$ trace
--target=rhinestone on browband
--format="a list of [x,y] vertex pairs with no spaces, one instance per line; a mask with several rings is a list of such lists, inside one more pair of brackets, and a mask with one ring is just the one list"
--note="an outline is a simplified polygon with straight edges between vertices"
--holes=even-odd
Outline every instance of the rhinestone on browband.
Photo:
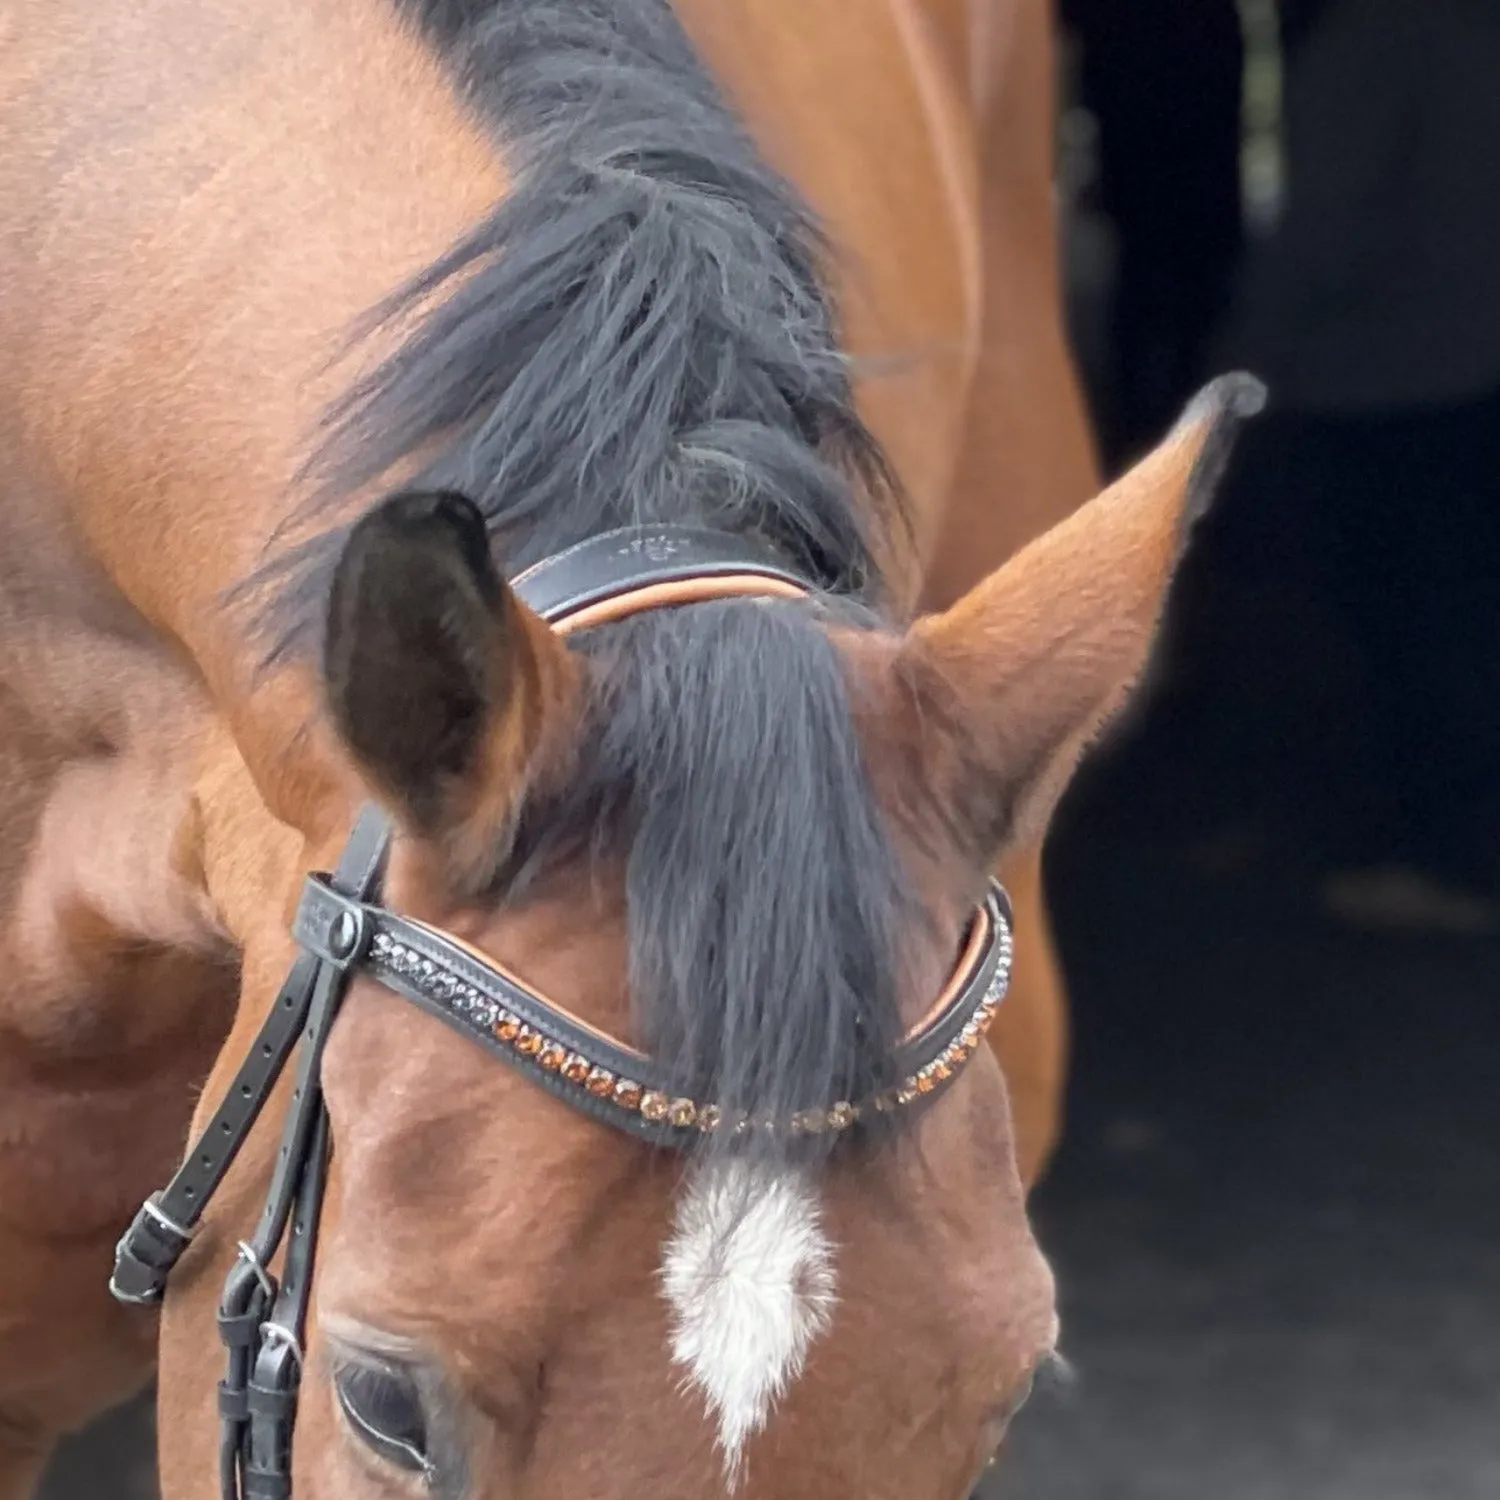
[[[568,1086],[604,1105],[650,1124],[708,1134],[726,1126],[720,1107],[644,1086],[621,1071],[609,1069],[498,1003],[444,964],[398,941],[389,932],[375,931],[368,958],[376,974],[412,990],[468,1030],[552,1076],[555,1085]],[[958,1034],[933,1058],[878,1095],[862,1100],[839,1101],[829,1108],[800,1111],[786,1120],[736,1121],[731,1128],[741,1133],[755,1129],[784,1129],[793,1135],[845,1131],[872,1114],[894,1112],[938,1091],[955,1076],[980,1047],[1006,992],[1014,946],[1009,925],[1000,921],[995,935],[996,965],[988,983]]]

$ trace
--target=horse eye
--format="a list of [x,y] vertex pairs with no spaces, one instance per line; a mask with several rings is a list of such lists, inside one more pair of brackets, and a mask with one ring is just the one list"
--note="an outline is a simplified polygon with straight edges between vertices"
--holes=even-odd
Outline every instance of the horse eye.
[[349,1363],[338,1369],[334,1378],[335,1391],[340,1408],[355,1433],[381,1459],[408,1472],[427,1476],[432,1469],[427,1449],[427,1426],[420,1392],[412,1375],[398,1366]]

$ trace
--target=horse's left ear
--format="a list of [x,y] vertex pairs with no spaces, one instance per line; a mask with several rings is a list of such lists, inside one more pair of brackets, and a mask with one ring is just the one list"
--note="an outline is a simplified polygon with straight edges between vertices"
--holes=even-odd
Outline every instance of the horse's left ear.
[[1265,389],[1249,375],[1222,376],[1199,393],[1164,442],[1115,484],[1020,552],[950,609],[916,622],[898,657],[898,678],[910,689],[916,734],[913,773],[980,857],[987,861],[1040,830],[1090,739],[1125,701],[1148,661],[1170,585],[1192,526],[1211,500],[1241,420],[1262,408]]
[[547,625],[519,602],[494,564],[482,516],[465,496],[443,491],[398,493],[379,504],[353,525],[334,571],[322,666],[332,720],[372,789],[410,832],[434,845],[444,865],[460,884],[483,879],[499,858],[525,789],[550,749],[561,749],[577,703],[578,663]]

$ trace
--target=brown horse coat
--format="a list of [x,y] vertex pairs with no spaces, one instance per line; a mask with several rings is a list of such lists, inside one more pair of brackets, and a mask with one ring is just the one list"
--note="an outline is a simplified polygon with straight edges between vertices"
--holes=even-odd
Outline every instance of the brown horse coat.
[[[0,1498],[23,1497],[57,1435],[143,1383],[152,1368],[151,1320],[111,1304],[104,1289],[112,1242],[137,1202],[171,1171],[198,1087],[218,1097],[293,954],[286,925],[304,870],[328,866],[379,767],[359,763],[323,712],[323,684],[303,666],[261,678],[262,645],[224,599],[260,565],[288,515],[318,418],[372,355],[340,353],[347,329],[482,218],[514,185],[504,158],[428,46],[380,0],[3,0],[0,25],[0,973]],[[1050,195],[1050,53],[1045,6],[873,0],[852,31],[844,0],[799,0],[795,14],[724,0],[684,7],[685,20],[765,144],[826,214],[837,246],[863,407],[913,498],[918,548],[889,559],[905,603],[957,607],[871,648],[843,643],[890,763],[874,781],[911,779],[1009,844],[1036,833],[1079,751],[1139,673],[1223,420],[1245,404],[1237,388],[1216,391],[1136,475],[998,572],[999,564],[1090,493],[1093,461],[1060,327]],[[446,1354],[480,1380],[500,1318],[552,1308],[540,1282],[570,1264],[563,1304],[616,1340],[585,1362],[606,1384],[566,1415],[635,1450],[588,1482],[690,1486],[713,1469],[709,1426],[670,1459],[645,1424],[619,1425],[624,1396],[689,1422],[649,1288],[671,1193],[627,1152],[391,1003],[363,995],[340,1020],[327,1068],[343,1192],[361,1213],[330,1225],[319,1298],[362,1315],[388,1297],[422,1309]],[[924,1131],[940,1170],[921,1190],[895,1165],[834,1183],[825,1212],[851,1257],[841,1315],[788,1402],[777,1462],[783,1499],[863,1475],[865,1495],[958,1492],[1055,1336],[1050,1279],[1026,1228],[1021,1190],[1051,1146],[1062,1068],[1062,1012],[1033,853],[1015,862],[1020,976],[998,1037],[1017,1117],[1013,1140],[999,1071],[978,1065]],[[445,924],[605,1024],[628,1025],[622,993],[597,977],[624,972],[617,904],[607,893],[502,919],[454,895],[455,871],[473,868],[553,724],[566,724],[573,668],[519,615],[491,643],[526,660],[528,687],[497,712],[445,839],[404,845],[391,884],[404,910]],[[262,1197],[273,1143],[262,1130],[231,1174],[168,1306],[162,1332],[162,1464],[171,1496],[202,1495],[213,1469],[211,1303],[234,1239]],[[458,1268],[398,1254],[416,1201],[437,1182],[481,1196],[440,1206],[445,1222],[483,1224],[510,1258]],[[498,1142],[469,1143],[486,1169],[448,1180],[437,1143],[459,1118],[405,1119],[402,1109],[469,1103],[466,1118],[537,1141],[530,1184],[492,1182]],[[909,1007],[926,1003],[944,973],[977,867],[949,880],[915,841],[912,859],[933,882],[935,923],[911,953]],[[305,1393],[299,1474],[331,1494],[349,1484],[326,1383]],[[876,1305],[909,1355],[868,1412],[828,1402],[876,1364],[861,1306]],[[623,1181],[631,1254],[570,1241]],[[531,1469],[579,1483],[580,1443],[558,1422]],[[520,1472],[515,1423],[486,1430],[486,1478]],[[935,1190],[941,1210],[875,1235],[875,1201],[925,1203]],[[482,1383],[485,1413],[541,1395]],[[937,735],[902,718],[904,693],[934,709]],[[626,1329],[663,1358],[631,1361]],[[557,1218],[519,1224],[545,1198]]]

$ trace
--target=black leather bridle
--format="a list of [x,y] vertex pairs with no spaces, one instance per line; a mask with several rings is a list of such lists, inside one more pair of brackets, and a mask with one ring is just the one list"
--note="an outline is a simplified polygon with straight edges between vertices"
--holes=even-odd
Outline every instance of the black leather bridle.
[[[1011,960],[1011,910],[997,882],[976,914],[958,971],[931,1013],[901,1045],[894,1060],[895,1085],[874,1097],[811,1107],[780,1120],[727,1119],[713,1102],[688,1097],[647,1057],[605,1036],[445,933],[387,910],[379,903],[392,826],[381,810],[368,806],[359,816],[335,872],[309,875],[292,930],[302,950],[222,1102],[167,1187],[147,1199],[119,1243],[110,1289],[125,1304],[156,1304],[215,1193],[301,1040],[291,1097],[264,1211],[227,1276],[217,1319],[229,1366],[219,1388],[221,1493],[225,1500],[290,1500],[292,1440],[317,1234],[331,1146],[320,1068],[323,1049],[352,976],[360,971],[466,1034],[575,1109],[651,1144],[685,1151],[710,1131],[840,1132],[871,1116],[925,1102],[948,1086],[980,1045],[1005,991]],[[726,594],[806,594],[812,586],[775,556],[745,538],[679,526],[610,532],[546,560],[512,582],[522,601],[556,628],[589,623],[613,602],[640,595],[648,608]],[[280,1278],[269,1268],[286,1241]],[[673,589],[697,582],[703,592],[673,595]]]

